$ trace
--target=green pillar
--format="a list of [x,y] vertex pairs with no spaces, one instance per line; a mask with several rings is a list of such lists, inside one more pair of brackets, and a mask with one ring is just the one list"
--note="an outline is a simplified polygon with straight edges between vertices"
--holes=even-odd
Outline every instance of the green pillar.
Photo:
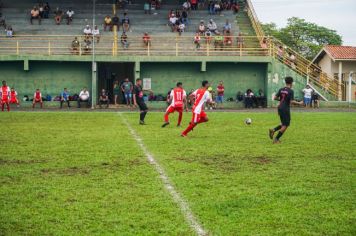
[[97,62],[92,62],[92,88],[91,95],[92,101],[91,100],[92,107],[90,108],[95,109],[97,102],[97,85],[98,81],[97,74]]
[[206,61],[202,61],[201,64],[201,72],[206,72]]
[[29,61],[30,60],[26,59],[24,61],[24,71],[29,71]]
[[140,78],[140,61],[135,61],[135,68],[134,66],[135,70],[134,72],[135,78],[134,79],[136,82],[136,79]]
[[265,86],[266,86],[265,92],[266,90],[267,103],[267,107],[273,107],[272,95],[273,91],[273,65],[272,63],[268,63],[266,75],[266,82]]

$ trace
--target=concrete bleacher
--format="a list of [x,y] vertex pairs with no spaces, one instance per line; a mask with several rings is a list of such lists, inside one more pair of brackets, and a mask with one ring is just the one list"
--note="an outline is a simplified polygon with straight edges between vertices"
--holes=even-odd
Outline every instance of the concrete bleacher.
[[[30,24],[30,11],[33,6],[36,5],[36,1],[26,0],[17,1],[3,0],[3,16],[6,20],[7,24],[12,26],[16,35],[34,35],[38,36],[45,35],[81,35],[86,24],[92,25],[93,13],[93,8],[92,1],[66,0],[54,0],[49,2],[52,11],[59,6],[64,12],[71,7],[75,12],[74,20],[71,25],[67,25],[64,17],[61,25],[55,25],[53,17],[55,16],[51,13],[49,19],[43,19],[40,26],[37,20],[33,20],[33,25]],[[141,39],[143,33],[148,32],[152,37],[152,47],[157,46],[164,47],[167,43],[167,48],[170,47],[169,42],[160,40],[156,43],[153,37],[169,37],[173,40],[178,34],[170,31],[167,15],[170,9],[180,9],[181,5],[176,1],[164,1],[160,10],[153,10],[151,15],[144,14],[143,7],[143,0],[135,0],[133,4],[127,5],[126,11],[129,16],[131,25],[130,32],[127,33],[131,46],[142,46]],[[206,25],[210,18],[214,20],[221,31],[227,18],[233,26],[232,31],[233,35],[237,36],[240,31],[245,36],[256,36],[248,17],[242,6],[239,14],[235,15],[230,11],[223,11],[221,15],[209,15],[207,9],[203,9],[189,12],[189,24],[182,36],[190,36],[180,41],[186,41],[189,48],[193,50],[195,46],[191,43],[194,35],[198,27],[200,20],[204,20]],[[112,15],[113,9],[111,0],[96,0],[95,19],[97,26],[98,24],[101,34],[104,36],[100,43],[101,47],[111,47],[113,43],[113,32],[104,32],[102,26],[103,20],[106,15]],[[245,47],[254,48],[258,48],[261,46],[256,38],[247,39],[245,41]],[[68,48],[72,39],[67,42],[56,42]],[[117,13],[121,20],[124,10],[118,8]],[[119,36],[121,35],[122,29],[120,29]]]

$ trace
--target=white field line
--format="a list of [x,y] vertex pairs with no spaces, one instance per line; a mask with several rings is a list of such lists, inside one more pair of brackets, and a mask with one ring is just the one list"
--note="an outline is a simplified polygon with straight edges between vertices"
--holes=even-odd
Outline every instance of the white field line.
[[157,171],[162,182],[167,191],[169,192],[174,201],[179,205],[180,209],[184,215],[185,219],[191,228],[195,231],[197,235],[202,236],[208,235],[196,218],[190,208],[188,204],[181,195],[174,187],[165,171],[161,166],[155,159],[153,155],[149,152],[140,136],[136,132],[128,122],[124,116],[122,116],[122,113],[118,113],[122,120],[129,130],[131,134],[137,143],[144,153],[148,161],[155,169]]

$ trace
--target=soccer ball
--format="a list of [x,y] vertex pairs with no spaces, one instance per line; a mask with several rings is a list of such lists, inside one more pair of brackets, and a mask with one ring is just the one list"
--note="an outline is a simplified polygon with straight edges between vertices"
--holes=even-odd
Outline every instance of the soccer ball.
[[252,124],[252,119],[250,118],[246,118],[245,120],[245,124],[248,125]]

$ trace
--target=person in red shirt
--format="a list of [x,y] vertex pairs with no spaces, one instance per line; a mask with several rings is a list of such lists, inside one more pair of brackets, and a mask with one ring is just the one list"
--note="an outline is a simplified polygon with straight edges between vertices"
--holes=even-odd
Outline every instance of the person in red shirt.
[[218,108],[219,105],[220,103],[220,108],[223,108],[224,94],[225,89],[224,88],[223,81],[220,81],[219,85],[217,87],[217,92],[216,103]]
[[189,132],[198,124],[206,122],[208,122],[208,118],[206,114],[203,109],[204,109],[204,104],[206,103],[210,103],[212,102],[208,91],[209,86],[210,86],[208,81],[203,81],[202,83],[202,87],[193,92],[190,96],[190,97],[195,99],[195,101],[192,110],[192,119],[187,128],[181,134],[182,137],[186,137]]
[[19,105],[19,101],[17,95],[18,95],[14,88],[11,88],[10,95],[10,104],[16,104],[17,106],[18,108],[20,104]]
[[162,128],[170,124],[169,121],[169,114],[174,113],[176,110],[179,114],[177,127],[180,127],[182,119],[184,106],[185,106],[186,110],[187,111],[188,111],[186,95],[186,91],[182,88],[182,83],[178,82],[176,86],[178,86],[176,88],[172,89],[170,94],[169,96],[169,100],[170,104],[166,111],[165,115],[164,116],[164,123],[162,126]]
[[40,103],[40,107],[43,108],[42,93],[41,95],[40,89],[36,89],[35,94],[34,92],[33,104],[33,108],[35,108],[36,103]]
[[10,111],[9,99],[10,97],[10,88],[11,87],[7,86],[6,81],[2,81],[2,86],[0,91],[1,95],[1,107],[2,111],[4,111],[5,103],[7,107],[7,111]]
[[151,39],[148,33],[146,32],[145,31],[143,38],[143,42],[145,47],[148,47],[150,45],[151,41]]

